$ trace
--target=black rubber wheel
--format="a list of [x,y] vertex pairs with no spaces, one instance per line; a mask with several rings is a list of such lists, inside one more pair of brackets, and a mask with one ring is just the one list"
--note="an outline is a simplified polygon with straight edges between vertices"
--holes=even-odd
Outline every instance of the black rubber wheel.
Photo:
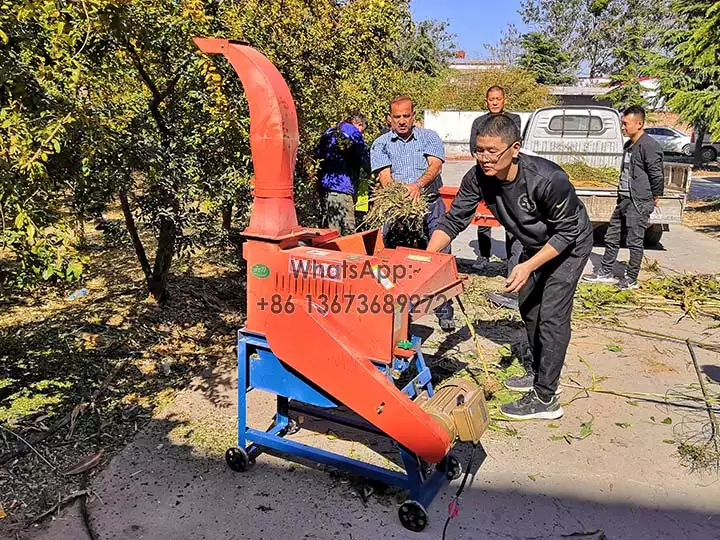
[[701,157],[702,161],[707,162],[714,161],[717,157],[717,151],[712,146],[708,146],[701,149]]
[[407,529],[414,532],[421,532],[427,527],[429,520],[428,514],[424,507],[419,502],[412,500],[407,500],[400,506],[398,514],[402,525]]
[[689,157],[693,155],[693,153],[694,149],[692,145],[688,144],[683,147],[681,151],[682,155]]
[[455,480],[461,477],[463,473],[462,463],[453,455],[448,455],[445,467],[445,471],[449,480]]
[[230,469],[236,472],[245,472],[254,465],[255,459],[249,456],[245,449],[234,447],[227,450],[225,456],[226,462]]

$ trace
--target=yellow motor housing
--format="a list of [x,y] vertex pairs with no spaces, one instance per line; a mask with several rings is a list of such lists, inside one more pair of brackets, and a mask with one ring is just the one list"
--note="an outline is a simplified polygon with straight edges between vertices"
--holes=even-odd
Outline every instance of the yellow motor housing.
[[416,400],[422,409],[434,418],[448,433],[453,441],[457,439],[463,442],[470,442],[477,443],[489,425],[489,417],[483,389],[477,385],[465,379],[459,378],[453,378],[443,383],[431,398],[424,391]]

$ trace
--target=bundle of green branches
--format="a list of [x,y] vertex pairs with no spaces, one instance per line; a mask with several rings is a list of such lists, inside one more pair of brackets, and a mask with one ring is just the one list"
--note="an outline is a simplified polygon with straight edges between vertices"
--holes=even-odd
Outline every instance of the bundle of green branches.
[[579,284],[574,311],[575,318],[584,319],[602,319],[632,310],[675,312],[685,314],[694,318],[698,315],[704,315],[716,319],[720,318],[720,275],[677,274],[653,279],[644,282],[639,290],[631,291],[621,291],[610,285]]
[[596,168],[579,161],[571,163],[564,163],[560,165],[563,168],[570,178],[571,183],[577,187],[602,187],[617,186],[619,175],[619,171],[614,168]]
[[401,224],[410,232],[419,234],[423,232],[424,217],[428,212],[428,199],[423,193],[416,201],[407,197],[407,190],[404,184],[397,182],[392,182],[385,186],[378,186],[370,200],[371,208],[363,223],[370,228],[379,228],[389,222]]
[[639,305],[634,290],[620,290],[613,285],[580,283],[576,292],[573,313],[574,319],[600,319],[605,320],[616,315],[624,310],[637,309]]
[[698,314],[704,314],[715,318],[720,317],[720,275],[699,274],[683,274],[674,276],[650,280],[644,284],[643,289],[652,295],[663,298],[669,306],[676,307],[694,318]]

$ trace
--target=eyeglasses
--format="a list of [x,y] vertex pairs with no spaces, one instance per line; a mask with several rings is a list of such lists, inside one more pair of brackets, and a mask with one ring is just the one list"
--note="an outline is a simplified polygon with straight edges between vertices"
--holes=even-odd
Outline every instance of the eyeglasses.
[[515,143],[509,145],[506,149],[501,152],[497,153],[491,153],[483,151],[475,151],[475,157],[480,161],[488,163],[497,163],[501,158],[509,149],[513,147]]

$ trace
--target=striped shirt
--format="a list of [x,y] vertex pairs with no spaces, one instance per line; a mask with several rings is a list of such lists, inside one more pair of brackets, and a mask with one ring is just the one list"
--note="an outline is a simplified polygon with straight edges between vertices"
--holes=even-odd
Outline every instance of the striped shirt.
[[[390,166],[392,177],[396,181],[408,184],[416,182],[425,172],[428,167],[427,156],[439,157],[444,163],[445,157],[444,146],[438,134],[431,130],[419,127],[413,127],[412,136],[406,141],[393,132],[386,133],[377,138],[371,148],[371,169],[375,173]],[[429,194],[436,193],[442,185],[442,179],[440,175],[436,180],[424,188]]]

